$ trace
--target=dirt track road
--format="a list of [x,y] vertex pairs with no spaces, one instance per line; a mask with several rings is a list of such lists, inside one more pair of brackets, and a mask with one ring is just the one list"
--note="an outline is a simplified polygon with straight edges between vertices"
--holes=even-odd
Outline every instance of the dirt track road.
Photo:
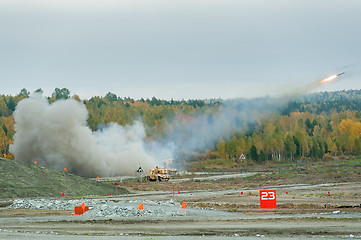
[[56,239],[55,235],[71,235],[109,236],[130,235],[134,237],[142,235],[155,236],[153,235],[169,236],[256,236],[257,234],[267,236],[299,237],[322,236],[326,237],[333,236],[343,237],[352,235],[357,236],[361,236],[361,214],[357,213],[336,215],[332,214],[327,214],[311,216],[307,215],[286,216],[282,215],[278,216],[271,215],[245,216],[241,214],[236,217],[216,217],[212,218],[196,217],[189,216],[185,217],[166,218],[108,219],[89,219],[62,217],[52,218],[14,219],[2,219],[1,222],[2,229],[7,231],[0,232],[0,237],[17,233],[41,233],[39,237],[46,235],[47,239]]
[[[263,210],[259,208],[259,202],[258,189],[226,189],[218,191],[190,191],[175,195],[174,200],[178,202],[186,201],[191,206],[205,205],[208,207],[234,209],[235,213],[224,213],[217,211],[204,209],[204,214],[198,213],[192,215],[192,211],[188,212],[187,216],[163,217],[103,218],[86,218],[82,216],[69,216],[69,211],[59,216],[44,216],[44,211],[39,217],[35,214],[14,216],[15,212],[9,211],[0,212],[0,239],[131,239],[158,239],[152,236],[173,236],[160,239],[191,239],[202,238],[204,234],[209,239],[239,238],[248,239],[256,239],[263,235],[268,239],[329,239],[361,238],[361,194],[360,183],[344,183],[340,184],[294,185],[273,187],[277,190],[278,210]],[[172,192],[140,192],[136,194],[107,198],[114,201],[123,200],[162,200],[173,199]]]
[[[141,200],[145,199],[155,201],[172,199],[178,202],[186,202],[193,206],[207,207],[221,209],[232,207],[235,211],[244,213],[251,212],[268,212],[259,208],[259,189],[275,189],[277,192],[277,201],[278,209],[269,212],[294,213],[311,213],[339,210],[338,207],[343,207],[360,206],[361,202],[361,187],[360,183],[332,183],[330,184],[318,184],[314,185],[306,184],[281,185],[277,186],[271,186],[264,188],[228,189],[209,191],[210,190],[192,191],[181,191],[179,195],[176,190],[173,198],[172,191],[166,192],[152,191],[138,192],[135,194],[124,195],[119,199],[134,200]],[[361,208],[348,208],[347,211],[360,211]]]

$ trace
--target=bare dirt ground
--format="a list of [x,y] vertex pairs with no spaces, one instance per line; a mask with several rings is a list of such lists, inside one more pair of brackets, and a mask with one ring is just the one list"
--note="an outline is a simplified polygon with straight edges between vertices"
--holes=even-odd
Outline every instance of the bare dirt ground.
[[44,221],[40,219],[9,221],[2,221],[2,228],[6,229],[5,233],[9,232],[36,233],[47,234],[48,237],[53,235],[88,236],[113,236],[128,235],[136,237],[141,236],[212,236],[254,236],[258,235],[271,236],[295,237],[316,236],[326,236],[324,237],[336,236],[343,237],[352,235],[355,236],[360,236],[360,219],[350,218],[339,218],[335,219],[326,217],[322,218],[290,217],[271,217],[265,214],[262,218],[256,217],[243,219],[242,217],[215,217],[211,218],[197,217],[195,218],[191,216],[183,217],[156,219],[103,219],[105,220],[81,219],[77,218],[72,220],[61,218]]
[[[166,200],[173,199],[179,202],[186,202],[190,206],[194,206],[212,208],[220,210],[245,213],[312,213],[341,210],[349,212],[361,212],[361,188],[360,183],[331,183],[327,184],[317,184],[313,185],[307,184],[299,184],[271,186],[260,188],[230,189],[185,191],[179,190],[175,187],[174,198],[172,189],[168,192],[138,192],[138,194],[124,196],[123,198],[130,199]],[[260,209],[259,200],[259,189],[276,189],[277,193],[277,209],[268,210]]]
[[[157,239],[151,236],[173,236],[165,239],[192,239],[196,236],[206,236],[210,239],[239,238],[251,239],[265,236],[272,239],[305,239],[310,238],[315,239],[325,237],[330,239],[361,238],[361,191],[360,182],[344,183],[310,184],[296,184],[261,187],[237,188],[232,184],[208,181],[207,182],[189,181],[185,183],[145,183],[139,184],[125,181],[122,186],[130,190],[135,194],[107,197],[103,199],[115,201],[126,200],[173,200],[179,202],[186,202],[190,208],[195,207],[206,208],[204,215],[194,214],[189,210],[187,216],[167,217],[100,218],[86,218],[82,216],[71,216],[69,211],[30,210],[20,209],[13,210],[0,208],[0,239],[70,239],[87,236],[87,239],[112,239],[116,236],[122,239]],[[259,204],[259,189],[277,189],[277,209],[260,209]],[[147,191],[133,190],[138,187],[163,188],[158,191]],[[228,212],[223,212],[212,210],[206,210],[211,208]],[[173,197],[173,184],[175,188],[175,193]],[[192,191],[191,186],[198,186]],[[60,238],[65,235],[69,238]],[[224,185],[223,189],[218,186]]]

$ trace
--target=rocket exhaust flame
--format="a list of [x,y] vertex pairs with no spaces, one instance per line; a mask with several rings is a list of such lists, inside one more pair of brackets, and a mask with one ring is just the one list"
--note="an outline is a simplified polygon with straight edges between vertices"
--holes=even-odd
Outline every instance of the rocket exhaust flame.
[[339,76],[344,74],[346,72],[343,72],[338,74],[332,75],[331,76],[324,78],[326,79],[324,79],[319,82],[322,83],[322,84],[330,82],[334,80]]
[[321,83],[326,83],[331,81],[337,78],[338,75],[332,75],[328,77],[322,80],[321,79]]
[[298,95],[301,95],[310,91],[320,86],[321,85],[327,84],[333,81],[343,74],[345,74],[345,72],[342,72],[342,73],[331,75],[321,80],[307,85],[303,87],[292,92],[290,93],[292,94],[287,94],[283,97],[289,98],[292,98]]

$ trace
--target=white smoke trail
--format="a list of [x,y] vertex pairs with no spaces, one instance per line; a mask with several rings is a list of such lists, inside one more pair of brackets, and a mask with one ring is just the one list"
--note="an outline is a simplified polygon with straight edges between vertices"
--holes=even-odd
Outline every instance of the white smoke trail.
[[15,154],[15,159],[24,162],[30,163],[37,161],[39,165],[59,170],[66,168],[73,173],[85,176],[114,176],[134,174],[140,165],[145,170],[152,168],[156,165],[156,160],[145,151],[144,144],[145,131],[142,123],[138,122],[131,126],[122,127],[114,122],[108,127],[93,133],[87,126],[86,122],[88,115],[86,107],[82,104],[72,99],[55,101],[57,102],[50,104],[39,94],[35,94],[29,98],[22,100],[17,106],[14,114],[15,122],[15,127],[14,144],[10,146],[10,151]]
[[173,149],[171,157],[177,160],[174,166],[180,168],[187,166],[187,159],[191,159],[193,154],[202,152],[208,149],[214,151],[221,137],[226,140],[233,136],[236,133],[252,133],[258,121],[266,118],[275,112],[280,110],[285,103],[283,99],[264,97],[266,98],[249,99],[236,99],[223,101],[220,107],[217,107],[213,112],[205,113],[201,111],[199,115],[193,116],[188,116],[178,113],[170,122],[171,127],[164,129],[164,133],[162,137],[157,139],[158,145],[164,144],[172,147],[167,149]]
[[325,81],[326,84],[340,75],[334,75],[324,80],[318,81],[304,87],[291,91],[291,94],[283,94],[279,97],[268,97],[249,99],[233,99],[222,102],[221,106],[212,113],[208,114],[200,111],[200,115],[193,117],[190,116],[186,117],[180,114],[176,116],[171,124],[173,127],[164,130],[163,139],[157,139],[161,142],[174,145],[173,157],[177,159],[187,158],[195,153],[205,151],[206,149],[215,150],[220,138],[227,140],[236,133],[242,133],[251,134],[258,122],[266,119],[276,112],[278,112],[284,108],[291,99],[298,99],[304,94],[317,87]]

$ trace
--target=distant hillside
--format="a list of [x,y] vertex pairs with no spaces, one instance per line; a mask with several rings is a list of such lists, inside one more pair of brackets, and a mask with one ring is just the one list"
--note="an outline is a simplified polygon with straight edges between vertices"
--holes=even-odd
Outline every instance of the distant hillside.
[[310,94],[304,96],[298,99],[295,99],[289,102],[281,114],[288,115],[293,112],[307,112],[315,114],[319,114],[324,113],[329,114],[335,112],[339,113],[340,112],[349,110],[352,111],[361,111],[361,90],[342,90],[344,91],[326,92],[322,92]]
[[[99,182],[86,178],[36,166],[37,165],[30,165],[11,160],[4,159],[0,158],[0,198],[29,197],[51,197],[55,196],[60,197],[64,192],[66,196],[101,195],[107,195],[110,193],[115,196],[115,187],[110,185]],[[118,187],[118,194],[123,194],[128,193],[128,191]]]

